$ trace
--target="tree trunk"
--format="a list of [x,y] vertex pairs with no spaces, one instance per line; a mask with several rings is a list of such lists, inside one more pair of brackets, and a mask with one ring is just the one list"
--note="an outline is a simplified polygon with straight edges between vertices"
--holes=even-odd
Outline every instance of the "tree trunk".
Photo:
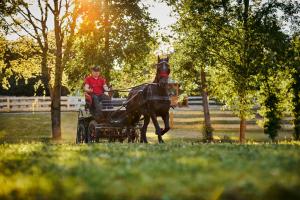
[[52,130],[52,138],[55,139],[61,139],[61,111],[60,106],[61,88],[58,84],[57,86],[53,88],[52,96],[51,101],[51,112]]
[[[249,35],[248,20],[249,12],[248,14],[249,8],[249,0],[244,0],[244,4],[243,21],[244,37],[243,56],[242,60],[243,62],[243,66],[246,71],[249,66],[248,52],[249,48]],[[239,139],[240,143],[244,143],[245,141],[246,122],[245,114],[243,113],[244,105],[243,107],[243,102],[241,99],[240,106],[242,106],[242,107],[240,111],[240,134]],[[242,100],[244,97],[244,95],[241,95],[243,92],[244,91],[240,91],[240,97]]]
[[51,98],[51,111],[52,129],[52,135],[53,139],[61,139],[61,108],[60,104],[61,98],[62,75],[62,46],[58,44],[56,52],[55,71],[55,78],[54,85]]
[[60,104],[61,96],[62,66],[62,44],[63,42],[61,30],[61,26],[59,20],[59,9],[58,0],[54,0],[54,25],[55,39],[56,45],[55,66],[55,74],[54,85],[51,98],[51,109],[52,131],[52,135],[53,139],[60,139],[61,137],[61,109]]
[[209,109],[208,97],[206,81],[206,74],[204,68],[205,67],[201,67],[201,89],[203,105],[204,115],[204,125],[203,129],[204,135],[205,140],[210,141],[214,140],[213,139],[213,130],[211,124]]
[[244,143],[245,141],[246,124],[246,120],[244,116],[241,116],[240,119],[240,132],[239,139],[240,143]]
[[74,39],[75,28],[76,26],[76,22],[78,15],[76,4],[75,5],[74,13],[72,15],[72,21],[69,28],[70,33],[68,39],[67,38],[66,43],[63,54],[63,47],[65,35],[62,30],[62,25],[59,18],[61,9],[59,6],[58,0],[54,0],[54,27],[56,47],[55,64],[55,73],[54,84],[51,97],[51,109],[52,131],[52,135],[53,139],[61,139],[61,104],[60,106],[61,98],[62,77],[64,68],[70,58],[70,54]]

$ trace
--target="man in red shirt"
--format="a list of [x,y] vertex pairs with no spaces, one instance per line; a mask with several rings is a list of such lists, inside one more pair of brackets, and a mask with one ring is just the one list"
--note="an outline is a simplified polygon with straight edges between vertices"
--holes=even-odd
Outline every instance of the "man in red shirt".
[[92,99],[92,107],[94,107],[97,113],[101,112],[102,105],[101,107],[100,103],[103,100],[109,100],[109,96],[104,93],[108,91],[108,88],[106,84],[106,80],[104,78],[100,77],[100,70],[99,66],[95,66],[91,68],[91,75],[85,78],[84,83],[84,91],[91,95]]

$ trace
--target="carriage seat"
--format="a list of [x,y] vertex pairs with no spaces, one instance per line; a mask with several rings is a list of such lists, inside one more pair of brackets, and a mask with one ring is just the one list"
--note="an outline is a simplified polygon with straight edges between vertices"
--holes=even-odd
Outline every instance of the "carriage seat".
[[[86,110],[90,110],[91,112],[93,104],[93,99],[91,95],[88,93],[86,92],[84,93],[85,97],[85,103],[86,101],[85,108]],[[107,97],[110,99],[102,100],[103,101],[109,101],[107,102],[106,102],[106,106],[104,102],[104,104],[103,107],[104,105],[104,109],[113,109],[113,105],[110,98],[112,97]]]

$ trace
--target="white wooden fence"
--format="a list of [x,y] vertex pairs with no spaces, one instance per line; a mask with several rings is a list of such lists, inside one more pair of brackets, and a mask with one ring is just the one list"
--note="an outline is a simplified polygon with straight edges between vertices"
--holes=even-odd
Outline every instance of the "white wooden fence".
[[[0,96],[0,112],[25,112],[46,111],[50,111],[51,101],[50,97],[18,97],[4,96]],[[84,97],[72,96],[65,96],[61,97],[61,110],[64,111],[76,111],[81,107],[85,105],[85,99]],[[202,103],[202,97],[200,96],[196,96],[192,97],[188,97],[188,106],[195,106],[199,107]],[[172,102],[172,105],[177,105],[178,97],[173,97],[171,98]],[[213,105],[220,106],[214,100],[210,100],[209,102],[210,106],[215,106]],[[121,98],[117,98],[113,100],[120,100],[118,101],[126,100]]]
[[[51,101],[50,97],[18,97],[4,96],[0,96],[0,112],[25,112],[46,111],[50,111]],[[80,107],[85,105],[85,101],[84,97],[67,96],[63,96],[62,98],[61,96],[61,110],[64,111],[77,111]]]

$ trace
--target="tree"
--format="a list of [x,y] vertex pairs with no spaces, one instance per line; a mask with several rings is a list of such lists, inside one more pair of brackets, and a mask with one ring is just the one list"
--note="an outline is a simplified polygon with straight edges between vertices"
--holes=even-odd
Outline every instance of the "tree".
[[[82,10],[82,21],[75,42],[73,54],[73,59],[68,68],[67,73],[70,78],[70,85],[78,86],[78,76],[82,77],[88,73],[90,65],[95,64],[101,66],[101,72],[110,84],[118,85],[115,78],[121,71],[125,72],[141,74],[141,71],[147,70],[147,63],[145,63],[152,47],[155,46],[155,40],[150,34],[155,21],[150,17],[146,7],[141,0],[119,0],[115,1],[107,0],[103,1],[93,0],[84,3]],[[124,83],[130,85],[135,81],[133,77],[131,83]]]
[[[253,33],[256,37],[259,44],[257,47],[261,49],[257,54],[256,61],[256,65],[259,66],[257,78],[257,87],[259,87],[259,93],[257,97],[261,107],[259,112],[264,118],[264,132],[274,141],[281,126],[280,123],[284,111],[288,111],[289,107],[289,103],[288,102],[290,97],[289,88],[291,78],[289,72],[286,54],[287,54],[290,41],[290,37],[283,28],[282,25],[288,21],[291,21],[291,27],[298,23],[297,20],[297,13],[299,13],[299,3],[288,1],[284,2],[276,1],[272,1],[262,4],[256,11],[252,26]],[[278,11],[282,12],[283,18],[278,15]],[[290,30],[295,29],[296,28],[290,28]]]
[[[185,1],[179,2],[173,1],[171,4],[179,15],[180,16],[177,24],[174,29],[178,35],[177,41],[175,44],[175,52],[172,56],[172,61],[175,70],[173,74],[183,83],[185,92],[190,93],[194,90],[199,91],[202,95],[204,116],[203,135],[205,140],[210,141],[213,139],[212,129],[209,110],[208,99],[208,91],[206,77],[206,70],[211,64],[213,59],[209,58],[209,54],[206,50],[209,42],[211,42],[211,38],[212,32],[202,29],[205,25],[198,15],[197,7],[195,6],[193,1]],[[201,38],[198,36],[200,35],[204,36]]]
[[7,78],[6,80],[7,73],[8,73],[6,69],[7,69],[5,61],[6,57],[6,53],[7,45],[8,41],[1,35],[0,36],[0,68],[1,72],[0,77],[0,81],[1,85],[6,85],[7,83]]
[[[251,88],[248,84],[254,71],[250,69],[249,60],[249,37],[248,19],[249,1],[244,1],[243,6],[241,2],[235,3],[232,1],[192,1],[186,0],[179,3],[181,10],[179,11],[182,21],[182,27],[192,27],[188,33],[189,37],[191,37],[193,42],[197,41],[195,54],[198,54],[198,58],[202,63],[202,67],[212,63],[208,63],[208,60],[212,60],[216,68],[221,72],[223,67],[231,72],[226,75],[231,76],[226,79],[219,79],[214,77],[209,80],[214,80],[219,83],[219,80],[227,81],[226,86],[223,82],[221,85],[215,84],[215,88],[211,88],[214,95],[225,102],[227,106],[231,108],[240,118],[240,139],[243,143],[245,136],[246,122],[246,118],[251,108],[250,109],[248,98],[251,93]],[[229,85],[232,86],[231,90],[236,91],[230,97],[226,97],[223,95],[224,87]],[[231,80],[232,84],[227,83]],[[243,81],[243,85],[239,84]]]
[[257,87],[259,87],[258,102],[260,105],[260,113],[264,118],[264,133],[268,135],[274,141],[281,126],[280,122],[286,107],[285,103],[288,91],[287,90],[289,82],[288,74],[284,67],[286,61],[286,57],[285,55],[289,44],[288,35],[284,34],[279,26],[280,22],[274,13],[281,7],[275,4],[266,4],[261,8],[253,25],[256,27],[255,31],[261,47],[261,52],[257,59],[257,64],[259,65],[257,79]]
[[[36,4],[32,4],[28,1],[19,1],[11,0],[6,2],[6,5],[16,5],[16,14],[3,18],[7,25],[10,25],[10,30],[17,34],[21,35],[16,28],[21,29],[24,33],[32,38],[37,42],[39,51],[41,58],[41,73],[43,78],[43,82],[46,88],[49,88],[51,99],[51,110],[52,132],[52,136],[55,140],[61,138],[60,113],[60,103],[62,80],[62,75],[65,67],[70,57],[70,51],[73,43],[76,24],[78,16],[78,10],[80,3],[74,0],[55,0],[51,1],[45,0],[38,0]],[[54,38],[55,44],[52,49],[50,49],[49,34],[51,33],[48,22],[51,16],[54,22]],[[54,61],[54,68],[50,68],[49,65],[51,62],[51,53],[53,53]],[[35,8],[39,8],[39,14],[35,15],[33,11]],[[50,79],[52,74],[54,76],[54,80]]]
[[292,96],[292,101],[293,109],[292,109],[294,120],[293,119],[294,127],[294,136],[295,140],[300,140],[300,38],[299,34],[296,33],[294,36],[292,42],[291,40],[291,45],[289,53],[289,61],[290,65],[292,68],[292,79],[293,81],[291,86],[293,97]]
[[[199,1],[183,0],[181,1],[171,0],[171,5],[178,5],[176,10],[179,14],[179,27],[186,31],[185,37],[180,38],[180,42],[188,40],[189,37],[193,42],[188,47],[194,51],[188,52],[185,48],[184,52],[197,54],[199,59],[205,64],[208,56],[213,61],[208,69],[211,95],[212,94],[225,104],[225,108],[229,109],[239,116],[240,120],[240,142],[245,142],[246,119],[253,118],[255,113],[254,107],[257,103],[256,99],[260,97],[257,94],[258,88],[262,87],[259,82],[267,83],[271,81],[263,78],[258,81],[258,77],[267,77],[271,74],[275,73],[274,66],[282,66],[282,58],[283,52],[273,46],[281,44],[286,44],[286,35],[281,32],[278,28],[279,21],[279,17],[276,13],[280,9],[284,11],[283,19],[287,19],[297,12],[292,1],[270,1],[266,2],[245,0],[241,1],[232,0],[214,1]],[[273,108],[266,117],[269,119],[274,119],[275,124],[279,124],[280,112],[277,108],[280,100],[274,95],[270,87],[266,87],[269,92],[265,102],[274,102],[267,105]],[[270,59],[271,54],[278,54],[281,56],[276,56],[277,60]],[[266,131],[268,131],[271,126],[266,125]],[[190,72],[195,71],[191,67]],[[265,52],[270,50],[270,54]],[[277,131],[278,126],[274,126]],[[265,70],[261,70],[264,66]]]
[[[205,71],[210,62],[208,61],[203,62],[205,54],[198,54],[199,50],[201,47],[197,40],[191,38],[185,37],[183,42],[183,40],[177,43],[174,48],[175,52],[172,56],[172,63],[174,70],[173,74],[176,79],[181,80],[181,82],[185,87],[185,92],[189,94],[194,90],[199,91],[202,95],[203,107],[204,115],[203,134],[204,140],[209,141],[213,141],[213,135],[212,131],[213,131],[211,124],[209,111],[208,100],[208,91],[206,77],[206,73]],[[193,42],[194,44],[190,43]]]
[[[48,0],[47,2],[43,0],[38,0],[38,5],[32,4],[25,1],[7,0],[6,3],[6,7],[10,7],[15,6],[15,13],[8,15],[4,18],[2,18],[7,26],[8,26],[10,31],[16,34],[21,37],[24,35],[28,35],[38,43],[37,50],[41,57],[41,69],[42,81],[47,94],[49,94],[50,90],[50,77],[48,56],[49,52],[49,45],[48,36],[49,32],[47,24],[48,18],[48,6],[47,8]],[[40,16],[36,16],[32,11],[38,6]]]
[[[0,47],[1,51],[0,53],[1,57],[0,58],[1,62],[0,66],[1,72],[0,79],[1,87],[4,91],[3,92],[10,90],[13,85],[17,86],[19,82],[27,82],[29,78],[34,78],[39,79],[40,65],[39,66],[40,61],[40,57],[36,55],[35,45],[36,45],[32,39],[27,37],[22,37],[17,40],[13,41],[9,41],[2,37],[0,39]],[[34,91],[34,85],[32,85],[32,94]],[[39,87],[40,84],[35,84],[36,87]],[[19,93],[15,90],[15,94]]]
[[[61,138],[61,112],[60,103],[61,97],[62,77],[65,67],[70,58],[70,52],[73,44],[76,24],[78,16],[78,5],[75,0],[73,3],[73,10],[70,14],[70,9],[72,9],[72,2],[68,1],[67,0],[63,6],[62,0],[53,0],[53,7],[49,3],[47,6],[53,14],[54,20],[55,44],[56,44],[55,61],[55,65],[54,82],[53,87],[51,91],[51,110],[52,132],[53,138],[57,139]],[[64,13],[61,9],[65,9]],[[65,47],[62,46],[65,45]]]

